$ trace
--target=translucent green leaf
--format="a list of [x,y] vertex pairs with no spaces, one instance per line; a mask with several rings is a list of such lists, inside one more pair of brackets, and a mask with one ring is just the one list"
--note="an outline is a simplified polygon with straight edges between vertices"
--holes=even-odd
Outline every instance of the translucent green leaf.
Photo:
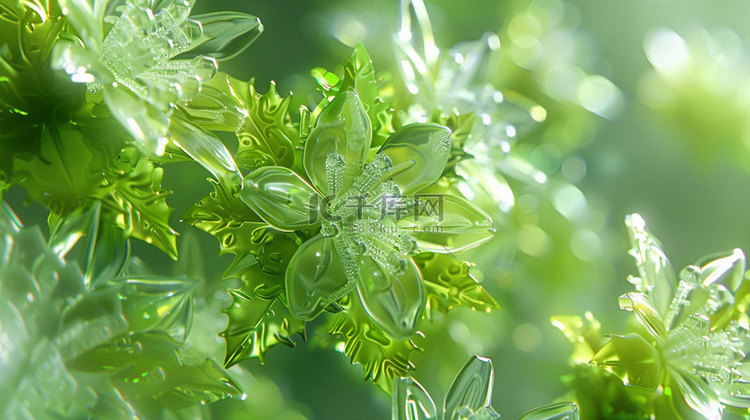
[[216,137],[204,131],[192,124],[179,118],[172,118],[170,126],[171,141],[189,156],[209,171],[220,183],[223,187],[232,192],[237,191],[240,187],[242,176],[231,154],[223,143]]
[[376,100],[378,96],[378,88],[372,61],[364,45],[360,43],[355,48],[350,58],[345,65],[343,77],[341,80],[340,91],[345,91],[349,88],[353,88],[366,108],[370,107]]
[[352,364],[361,364],[365,373],[365,380],[372,381],[384,391],[390,393],[393,389],[393,382],[407,375],[409,371],[414,369],[413,363],[409,361],[409,354],[414,350],[420,348],[411,340],[395,340],[376,325],[363,308],[359,299],[351,295],[340,302],[343,310],[332,318],[328,325],[329,335],[319,338],[320,342],[337,349],[344,354],[350,357]]
[[299,334],[305,339],[305,322],[293,317],[282,301],[276,298],[268,300],[252,297],[239,290],[231,290],[230,293],[233,299],[232,305],[225,310],[229,318],[229,323],[226,329],[222,334],[226,342],[226,356],[224,364],[227,368],[247,358],[257,358],[263,363],[267,351],[273,346],[280,343],[293,347],[292,335]]
[[400,69],[408,90],[413,95],[419,94],[431,99],[435,96],[431,88],[437,75],[435,66],[438,60],[440,52],[436,45],[429,18],[423,0],[405,0],[401,3],[400,22],[400,31],[394,35],[394,42],[396,49],[396,54]]
[[398,340],[407,339],[414,335],[425,304],[425,291],[420,272],[417,266],[411,258],[406,258],[406,267],[399,271],[392,272],[380,264],[374,259],[368,256],[362,256],[358,262],[359,270],[359,278],[357,289],[364,308],[376,323],[387,333]]
[[626,217],[625,221],[631,241],[632,247],[630,254],[636,261],[640,277],[631,279],[637,290],[650,296],[658,313],[665,314],[676,285],[675,276],[671,264],[663,252],[658,241],[646,228],[645,221],[637,214],[633,214]]
[[721,419],[722,406],[715,392],[704,379],[694,374],[682,371],[680,372],[670,369],[670,374],[681,390],[688,405],[706,418],[712,420],[717,420]]
[[724,285],[732,292],[736,291],[741,283],[745,275],[746,259],[744,253],[741,249],[734,249],[734,250],[715,256],[706,257],[696,265],[700,266],[703,286],[707,286],[715,284],[720,284]]
[[649,296],[643,293],[627,293],[620,296],[618,300],[620,308],[634,313],[639,322],[645,327],[648,332],[656,338],[664,340],[667,336],[667,331],[660,316],[656,311]]
[[187,53],[191,56],[206,56],[222,61],[232,59],[248,48],[261,34],[264,28],[259,19],[252,15],[236,12],[226,12],[222,11],[193,16],[190,17],[201,24],[202,32],[200,36],[193,39]]
[[208,404],[228,397],[242,395],[240,389],[215,362],[207,360],[203,364],[192,365],[186,364],[180,356],[178,344],[166,335],[157,333],[129,335],[90,350],[71,363],[71,369],[92,372],[109,371],[113,373],[110,380],[146,414],[152,414],[166,406],[172,409],[177,409],[196,404]]
[[570,357],[570,361],[574,364],[588,363],[599,349],[603,346],[604,342],[601,332],[601,325],[591,312],[586,312],[584,319],[578,316],[559,316],[551,317],[551,324],[562,331],[568,340],[574,345],[574,349]]
[[418,194],[414,197],[414,210],[398,221],[398,225],[417,241],[418,245],[421,250],[439,253],[452,253],[475,247],[491,239],[495,232],[494,225],[490,216],[470,202],[458,196],[450,194],[430,194],[422,195]]
[[556,403],[534,409],[528,412],[521,417],[520,420],[579,420],[579,413],[578,406],[573,403]]
[[149,103],[145,102],[123,89],[111,86],[105,86],[102,91],[107,104],[111,113],[134,138],[136,146],[147,155],[156,156],[163,156],[167,143],[167,135],[169,127],[169,120],[167,115]]
[[302,244],[292,258],[286,273],[286,291],[290,310],[295,317],[307,320],[313,319],[329,304],[336,301],[351,291],[355,285],[353,281],[347,278],[341,263],[334,241],[319,234]]
[[653,390],[660,384],[663,373],[662,361],[658,350],[638,334],[629,334],[627,335],[615,335],[596,353],[590,362],[591,365],[601,367],[612,373],[622,380],[624,384]]
[[489,407],[491,403],[493,382],[493,369],[492,360],[474,355],[456,376],[446,396],[444,406],[444,416],[446,420],[459,420],[459,412],[461,408],[466,407],[473,412],[477,412],[480,408]]
[[395,381],[392,396],[392,420],[434,420],[438,419],[437,409],[431,397],[417,380],[411,377],[402,377]]
[[451,309],[458,306],[465,306],[477,311],[488,312],[499,308],[499,304],[495,300],[470,273],[470,266],[467,262],[457,259],[451,255],[428,253],[424,253],[414,256],[414,260],[418,266],[421,272],[426,291],[425,317],[432,319],[435,312],[446,314]]
[[214,189],[212,193],[195,203],[182,217],[182,221],[198,228],[216,237],[220,245],[220,255],[227,253],[235,254],[235,259],[226,271],[229,271],[248,255],[255,252],[262,245],[252,239],[257,238],[259,234],[253,234],[258,229],[266,228],[268,224],[258,217],[256,213],[229,192],[219,186],[217,182],[210,180]]
[[310,134],[304,148],[303,162],[306,173],[313,184],[324,195],[328,194],[326,176],[326,159],[329,154],[336,153],[343,156],[346,164],[343,181],[343,192],[349,187],[354,179],[362,170],[371,144],[372,134],[371,123],[359,98],[355,92],[350,89],[339,94],[327,105],[318,118],[316,125]]
[[319,223],[312,207],[318,200],[319,194],[297,174],[288,168],[276,166],[260,167],[246,176],[244,180],[245,186],[238,196],[246,204],[268,223],[280,230],[292,231],[311,227]]
[[140,239],[157,247],[174,259],[177,257],[176,238],[177,233],[169,226],[169,216],[172,210],[166,203],[165,198],[169,193],[161,189],[161,184],[164,172],[162,168],[153,166],[150,162],[144,159],[139,161],[131,172],[113,182],[111,192],[103,200],[113,224],[124,231],[126,235]]
[[409,196],[435,182],[442,174],[450,154],[451,138],[451,131],[446,127],[435,124],[410,124],[400,129],[386,140],[379,151],[389,157],[392,163],[392,179],[401,190],[402,195]]

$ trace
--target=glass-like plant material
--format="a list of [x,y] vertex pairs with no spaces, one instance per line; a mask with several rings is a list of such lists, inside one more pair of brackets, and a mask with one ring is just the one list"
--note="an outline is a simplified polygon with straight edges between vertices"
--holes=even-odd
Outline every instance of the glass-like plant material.
[[[160,277],[144,274],[128,264],[128,256],[114,257],[120,264],[104,265],[100,262],[110,252],[107,233],[116,235],[118,229],[100,225],[100,212],[95,209],[78,215],[56,230],[47,242],[37,228],[26,228],[4,203],[0,213],[0,369],[0,413],[6,418],[92,417],[103,418],[127,418],[153,415],[165,409],[175,410],[195,404],[205,404],[242,393],[237,385],[215,362],[208,360],[201,364],[185,363],[180,353],[192,319],[192,293],[197,283],[185,278]],[[87,259],[83,267],[85,276],[74,259],[67,258],[82,246]]]
[[174,0],[155,3],[149,0],[133,0],[123,3],[96,1],[93,5],[83,0],[61,0],[60,7],[76,32],[77,37],[69,36],[60,40],[55,47],[52,65],[67,72],[73,82],[88,84],[89,96],[96,96],[106,104],[112,116],[118,120],[134,140],[134,144],[147,155],[157,157],[179,151],[202,165],[228,189],[239,188],[241,174],[222,141],[172,112],[174,107],[185,104],[197,95],[203,84],[214,76],[218,68],[216,60],[234,57],[259,36],[263,28],[256,17],[235,13],[221,13],[189,17],[192,4],[184,0]]
[[[426,420],[430,419],[459,420],[489,420],[502,418],[491,405],[494,372],[491,360],[480,356],[473,356],[466,364],[454,379],[446,395],[442,409],[438,411],[430,395],[417,380],[411,377],[403,377],[394,383],[392,398],[392,420]],[[532,410],[523,415],[519,420],[579,420],[578,407],[573,403],[555,403]]]
[[[190,210],[184,220],[216,235],[225,251],[236,254],[234,274],[244,282],[242,288],[232,293],[236,303],[228,310],[231,325],[226,332],[228,366],[247,357],[262,357],[268,347],[279,342],[290,344],[293,333],[305,333],[304,324],[325,312],[341,312],[328,328],[333,335],[315,341],[338,348],[364,366],[368,376],[386,390],[394,378],[414,367],[408,360],[419,321],[429,313],[463,305],[487,312],[497,305],[470,274],[443,277],[439,270],[449,262],[438,258],[428,263],[430,253],[449,254],[447,259],[459,262],[450,253],[475,247],[491,238],[495,229],[489,217],[471,202],[433,187],[444,173],[451,151],[451,130],[435,123],[416,123],[393,128],[379,95],[371,60],[363,46],[357,46],[341,75],[328,74],[331,83],[320,88],[326,97],[312,113],[303,108],[296,134],[287,112],[289,103],[272,89],[265,95],[257,94],[251,85],[222,75],[220,84],[212,82],[184,111],[209,122],[217,130],[234,131],[240,141],[237,154],[241,169],[246,171],[243,188],[234,196],[217,191]],[[253,126],[235,124],[232,110],[241,106],[258,116]],[[462,282],[456,290],[467,295],[445,296],[443,287],[457,287],[452,281]],[[198,111],[198,105],[210,101],[214,106],[212,113]],[[241,262],[247,255],[255,255],[256,265]],[[274,336],[258,335],[263,331],[278,331]],[[270,121],[284,128],[270,130]],[[425,212],[429,199],[434,212]],[[291,155],[297,143],[298,156]],[[313,72],[320,85],[322,77]],[[428,268],[428,279],[421,273]]]
[[[628,279],[637,291],[622,294],[619,299],[620,308],[633,313],[640,327],[633,333],[613,336],[607,340],[602,339],[592,317],[588,315],[590,328],[584,327],[582,321],[568,318],[556,318],[552,320],[576,345],[576,360],[605,369],[616,376],[626,385],[642,389],[651,401],[650,408],[657,416],[686,417],[680,404],[685,404],[706,418],[720,419],[726,407],[750,408],[750,379],[746,374],[745,355],[750,349],[750,339],[746,309],[747,289],[744,285],[746,262],[744,253],[738,249],[708,257],[684,268],[676,275],[660,244],[646,228],[644,220],[636,213],[625,219],[632,245],[630,253],[635,259],[639,274]],[[670,402],[661,403],[663,397]]]

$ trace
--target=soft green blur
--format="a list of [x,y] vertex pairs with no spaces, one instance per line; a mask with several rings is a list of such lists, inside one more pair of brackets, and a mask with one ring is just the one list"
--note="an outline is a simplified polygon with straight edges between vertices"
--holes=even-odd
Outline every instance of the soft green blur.
[[[415,352],[416,378],[441,402],[455,374],[473,353],[492,358],[495,372],[493,405],[505,418],[516,418],[529,409],[553,402],[565,392],[561,377],[572,372],[567,362],[573,346],[549,322],[550,316],[596,313],[605,333],[621,331],[627,315],[618,310],[617,296],[630,289],[625,276],[635,272],[623,222],[625,214],[640,212],[677,268],[709,253],[738,247],[750,252],[750,166],[746,163],[750,157],[750,60],[750,27],[746,23],[750,5],[740,1],[704,2],[688,0],[605,2],[591,0],[559,1],[434,0],[427,3],[439,47],[446,49],[458,42],[475,40],[488,30],[501,36],[500,58],[489,77],[497,87],[515,90],[543,106],[543,129],[536,130],[516,149],[550,177],[548,182],[538,185],[512,183],[516,206],[496,216],[504,219],[493,242],[471,253],[478,275],[502,307],[489,315],[456,309],[446,319],[423,325],[425,352]],[[377,69],[398,78],[390,37],[398,28],[398,1],[336,0],[260,0],[249,2],[206,0],[197,2],[195,13],[219,10],[249,12],[261,18],[266,31],[244,54],[221,69],[240,79],[256,78],[256,87],[264,92],[272,79],[282,94],[293,90],[295,104],[313,104],[314,82],[308,71],[318,66],[330,69],[345,61],[358,41],[365,43]],[[255,417],[278,416],[335,419],[339,418],[382,419],[390,417],[390,398],[373,385],[362,381],[362,367],[350,365],[348,358],[303,342],[292,349],[280,345],[268,353],[264,366],[254,359],[240,364],[257,377],[242,384],[253,407],[266,407],[267,413],[254,412]],[[218,260],[215,239],[178,221],[187,208],[210,191],[206,173],[187,163],[174,165],[164,180],[166,188],[181,191],[168,202],[175,207],[172,223],[182,234],[190,230],[199,239],[207,277],[218,280],[231,257]],[[171,271],[169,258],[156,249],[138,242],[133,250],[151,266]],[[221,419],[222,410],[235,402],[219,402],[212,410]],[[14,189],[8,198],[18,202],[22,193]],[[212,343],[217,358],[221,358],[222,344]],[[34,213],[23,209],[30,223]]]

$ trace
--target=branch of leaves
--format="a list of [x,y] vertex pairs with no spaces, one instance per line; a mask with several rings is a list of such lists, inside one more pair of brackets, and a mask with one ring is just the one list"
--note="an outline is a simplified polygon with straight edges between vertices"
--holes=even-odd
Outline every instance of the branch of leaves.
[[576,346],[574,361],[602,368],[621,380],[624,385],[639,389],[650,399],[650,410],[658,416],[689,419],[698,415],[711,419],[720,419],[723,412],[738,413],[750,407],[750,373],[745,356],[750,350],[747,309],[750,287],[745,280],[746,255],[738,249],[704,258],[684,268],[676,275],[659,242],[646,228],[645,223],[639,215],[633,214],[625,218],[633,247],[629,253],[635,258],[639,276],[627,279],[637,289],[619,297],[620,308],[633,313],[637,325],[632,332],[622,335],[613,335],[606,340],[600,336],[598,323],[588,314],[586,323],[575,317],[559,317],[552,320]]
[[[314,127],[302,141],[302,149],[287,149],[293,142],[290,136],[270,135],[290,125],[283,99],[275,108],[267,106],[276,93],[237,95],[235,87],[248,87],[227,77],[227,83],[216,85],[218,111],[213,115],[218,122],[229,98],[234,98],[234,106],[254,110],[253,146],[237,153],[256,151],[275,166],[258,166],[245,175],[243,189],[234,196],[219,189],[199,202],[186,215],[183,220],[218,237],[223,252],[236,254],[227,275],[241,278],[242,288],[231,292],[234,302],[228,310],[231,322],[224,334],[227,342],[227,366],[249,357],[262,358],[267,348],[280,342],[291,345],[290,337],[296,333],[305,334],[304,324],[324,312],[340,312],[328,331],[341,338],[324,342],[345,348],[354,363],[363,363],[368,377],[388,390],[393,379],[409,370],[408,355],[422,315],[463,305],[486,311],[498,306],[469,273],[468,265],[454,259],[449,253],[477,246],[489,239],[494,231],[488,216],[469,202],[453,195],[432,194],[440,203],[440,211],[415,217],[390,215],[386,206],[387,199],[403,200],[436,183],[443,173],[450,154],[451,130],[435,124],[414,124],[391,134],[380,147],[373,145],[373,124],[356,88],[357,82],[335,95],[319,113]],[[302,152],[290,158],[268,153],[286,150]],[[237,130],[239,138],[248,132],[248,121]],[[235,123],[225,126],[217,123],[216,129],[237,129]],[[356,210],[351,203],[361,198],[362,209]],[[368,230],[378,226],[388,227],[387,232]],[[267,126],[257,130],[261,121]]]
[[[87,417],[104,418],[139,417],[242,394],[237,386],[217,364],[210,360],[196,364],[185,363],[181,355],[182,344],[188,332],[191,318],[191,293],[196,283],[184,278],[162,277],[131,271],[127,257],[111,239],[124,235],[115,227],[104,223],[98,206],[60,223],[47,242],[37,228],[24,228],[14,214],[3,204],[0,214],[0,323],[3,327],[0,338],[4,356],[0,361],[0,411],[5,418]],[[83,273],[72,256],[76,247],[82,247],[84,256]],[[110,266],[104,263],[108,253],[116,249],[115,263]]]

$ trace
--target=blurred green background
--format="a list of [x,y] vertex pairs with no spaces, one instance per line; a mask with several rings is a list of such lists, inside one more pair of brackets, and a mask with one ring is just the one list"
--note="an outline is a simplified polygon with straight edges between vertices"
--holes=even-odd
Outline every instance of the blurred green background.
[[[554,401],[566,391],[559,377],[571,372],[566,362],[572,346],[548,321],[551,315],[581,315],[590,309],[602,322],[604,332],[617,332],[627,316],[617,309],[617,296],[630,289],[625,277],[635,271],[622,221],[627,213],[639,212],[661,240],[674,265],[679,268],[708,253],[738,247],[750,251],[750,174],[748,160],[749,69],[744,45],[750,45],[749,4],[744,1],[559,1],[436,0],[427,2],[439,47],[446,49],[457,42],[474,40],[487,31],[500,34],[502,60],[488,77],[499,88],[544,90],[545,65],[514,62],[513,50],[535,49],[554,66],[557,59],[611,80],[621,91],[617,111],[605,118],[584,112],[584,117],[565,119],[568,112],[582,113],[577,104],[556,97],[547,122],[558,121],[560,126],[522,151],[552,178],[573,182],[586,196],[586,207],[569,213],[553,181],[542,187],[513,185],[517,205],[498,226],[498,240],[471,255],[485,284],[503,307],[490,315],[457,310],[446,319],[425,327],[424,352],[415,354],[416,376],[440,402],[453,377],[472,352],[493,358],[495,368],[494,406],[504,417],[513,418],[534,407]],[[390,37],[398,28],[398,2],[362,0],[254,1],[198,0],[194,14],[215,10],[238,10],[259,16],[265,27],[264,35],[240,57],[222,68],[240,79],[255,78],[260,92],[274,79],[282,94],[293,90],[296,104],[310,104],[314,86],[308,70],[317,66],[331,69],[346,60],[355,42],[362,41],[371,53],[377,71],[387,71],[397,78]],[[280,346],[271,350],[263,366],[255,359],[242,364],[255,378],[245,385],[249,400],[263,394],[256,406],[275,404],[280,407],[273,416],[328,418],[384,419],[390,417],[390,399],[374,386],[363,382],[360,366],[351,366],[345,356],[302,342],[292,349]],[[175,208],[173,225],[183,234],[191,230],[201,243],[207,277],[216,279],[217,290],[224,286],[218,279],[230,260],[217,260],[218,246],[211,237],[178,222],[180,214],[209,191],[206,175],[189,164],[176,164],[167,174],[164,187],[182,192],[169,201]],[[152,247],[137,242],[134,252],[155,267],[169,267],[172,263]],[[656,48],[673,61],[651,63],[645,50]],[[216,338],[216,359],[222,359],[222,342]],[[19,200],[22,194],[16,190],[9,198]],[[519,32],[531,34],[532,38],[514,37]]]

